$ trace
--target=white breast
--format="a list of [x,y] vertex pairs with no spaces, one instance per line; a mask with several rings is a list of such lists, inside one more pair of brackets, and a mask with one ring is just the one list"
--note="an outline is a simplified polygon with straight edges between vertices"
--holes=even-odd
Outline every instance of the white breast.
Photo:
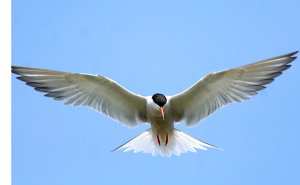
[[173,132],[174,128],[174,121],[172,112],[170,104],[167,101],[167,104],[163,107],[165,113],[164,120],[159,110],[159,106],[153,102],[154,101],[150,98],[148,98],[147,105],[147,113],[148,121],[151,125],[153,132],[159,135],[171,134]]

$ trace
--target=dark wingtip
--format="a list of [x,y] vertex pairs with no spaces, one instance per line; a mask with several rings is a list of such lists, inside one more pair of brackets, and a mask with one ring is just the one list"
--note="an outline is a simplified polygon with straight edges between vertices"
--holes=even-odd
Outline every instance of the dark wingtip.
[[297,56],[294,56],[300,51],[296,50],[298,51],[295,51],[291,53],[288,55],[290,58],[290,62],[295,61],[293,60],[297,59]]
[[18,67],[14,66],[11,66],[11,72],[15,74],[19,74],[18,73],[16,68]]
[[[23,78],[25,77],[23,76],[20,76],[16,77],[16,78],[24,82],[29,82]],[[15,74],[17,74],[16,72]]]
[[[286,54],[287,56],[291,57],[299,52],[297,49],[296,51]],[[298,57],[296,56],[295,56],[296,58]]]
[[293,55],[299,52],[299,50],[295,51],[294,50]]
[[[287,63],[290,63],[297,59],[297,56],[294,55],[296,54],[300,51],[296,51],[294,52],[293,52],[287,55],[289,58],[289,62]],[[290,65],[289,64],[289,66],[290,66]]]

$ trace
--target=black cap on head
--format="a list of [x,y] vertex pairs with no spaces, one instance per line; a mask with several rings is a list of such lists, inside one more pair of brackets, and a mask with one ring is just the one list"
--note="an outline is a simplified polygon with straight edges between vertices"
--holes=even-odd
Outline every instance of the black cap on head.
[[159,106],[162,107],[166,104],[167,101],[167,97],[166,99],[165,95],[158,93],[157,93],[153,95],[152,97],[153,101]]

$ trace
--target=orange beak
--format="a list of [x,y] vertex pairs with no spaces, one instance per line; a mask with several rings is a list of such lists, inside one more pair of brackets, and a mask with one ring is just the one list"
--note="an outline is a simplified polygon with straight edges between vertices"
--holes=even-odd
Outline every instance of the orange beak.
[[164,110],[161,106],[159,109],[161,113],[163,119],[164,121]]

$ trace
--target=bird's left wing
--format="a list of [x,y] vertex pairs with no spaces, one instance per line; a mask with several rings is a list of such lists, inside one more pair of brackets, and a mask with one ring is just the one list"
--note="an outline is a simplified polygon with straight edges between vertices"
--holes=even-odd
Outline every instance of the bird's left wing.
[[12,66],[12,72],[19,75],[18,79],[25,81],[27,85],[34,87],[35,90],[45,93],[45,96],[54,98],[54,100],[61,100],[68,104],[76,106],[88,106],[113,118],[130,127],[136,126],[138,123],[147,121],[146,114],[146,98],[132,93],[121,86],[112,80],[103,76],[77,73],[69,73],[57,71],[33,68]]
[[240,102],[248,99],[252,96],[257,94],[257,92],[265,88],[265,85],[270,83],[277,77],[282,74],[283,71],[290,67],[289,63],[297,58],[292,56],[298,52],[293,52],[288,54],[273,58],[261,61],[237,68],[219,72],[209,74],[185,91],[177,95],[170,97],[169,101],[172,107],[175,121],[185,121],[188,126],[194,125],[228,103],[236,102]]

